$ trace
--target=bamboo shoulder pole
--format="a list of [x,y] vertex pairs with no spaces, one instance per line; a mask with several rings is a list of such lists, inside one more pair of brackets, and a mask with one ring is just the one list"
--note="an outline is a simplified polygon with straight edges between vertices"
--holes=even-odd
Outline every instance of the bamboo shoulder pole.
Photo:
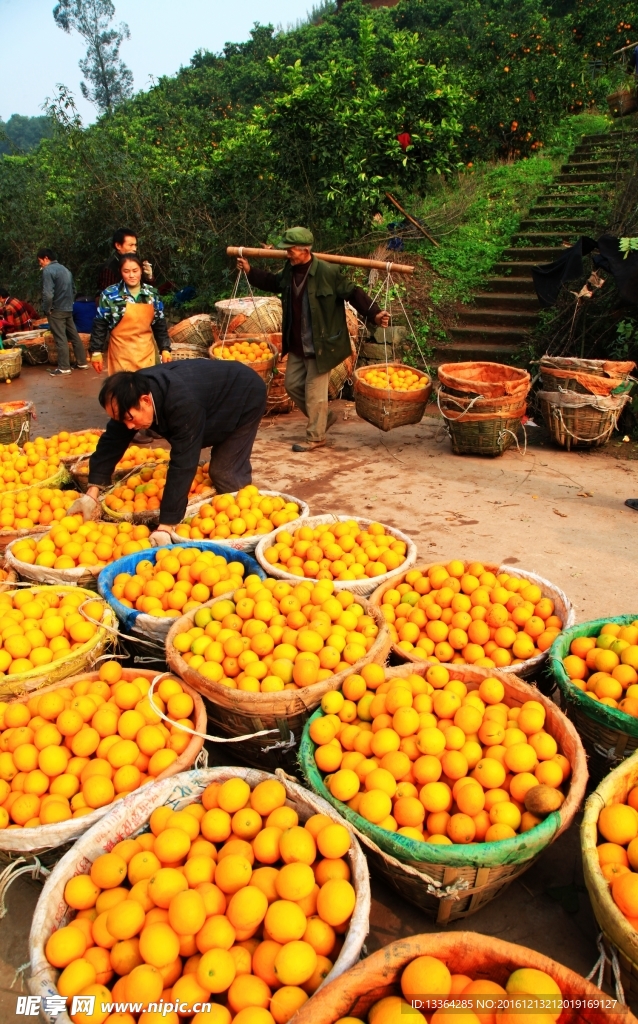
[[[403,274],[410,275],[414,273],[414,266],[362,258],[319,253],[313,253],[317,258],[328,262],[342,265],[362,267],[370,269],[376,269],[394,274]],[[286,251],[278,249],[261,249],[244,247],[228,246],[226,251],[228,256],[234,257],[280,259],[287,259]]]

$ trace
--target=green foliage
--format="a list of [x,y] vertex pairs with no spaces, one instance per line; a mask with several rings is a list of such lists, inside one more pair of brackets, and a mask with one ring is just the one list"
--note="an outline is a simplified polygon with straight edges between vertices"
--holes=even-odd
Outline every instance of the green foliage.
[[116,106],[132,95],[133,74],[118,55],[122,42],[130,37],[128,26],[123,22],[116,28],[111,24],[115,15],[115,8],[111,0],[59,0],[52,12],[57,25],[66,32],[77,31],[87,43],[86,56],[78,63],[85,80],[81,84],[82,95],[91,102],[102,112],[111,113]]
[[43,138],[51,138],[53,134],[53,124],[50,118],[46,116],[38,116],[32,117],[16,114],[12,114],[6,123],[0,120],[0,154],[8,154],[18,152],[27,152],[35,148]]

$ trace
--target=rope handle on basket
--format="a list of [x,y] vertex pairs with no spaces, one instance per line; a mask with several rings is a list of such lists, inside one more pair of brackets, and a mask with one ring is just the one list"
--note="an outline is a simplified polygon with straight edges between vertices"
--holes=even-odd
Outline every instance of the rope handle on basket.
[[613,431],[617,428],[617,422],[619,413],[612,412],[612,419],[609,427],[597,436],[588,438],[584,438],[574,434],[569,430],[565,424],[561,408],[557,407],[552,407],[552,412],[559,417],[562,429],[571,437],[577,441],[586,443],[598,440],[605,437],[609,437]]
[[602,930],[597,937],[597,948],[599,952],[599,957],[589,974],[586,976],[586,980],[590,981],[595,978],[594,984],[600,989],[602,986],[605,966],[608,962],[612,969],[614,980],[616,999],[620,1004],[625,1005],[625,996],[620,973],[620,967],[616,949],[614,945],[610,943],[610,956],[608,956],[605,948]]
[[249,740],[274,733],[280,732],[278,729],[263,730],[252,734],[248,734],[236,737],[227,738],[209,735],[187,727],[165,715],[153,701],[153,693],[156,685],[162,680],[173,675],[170,671],[155,676],[147,693],[147,697],[152,710],[161,718],[172,725],[189,734],[218,743],[235,743]]
[[11,884],[21,875],[30,873],[32,878],[36,880],[44,879],[50,874],[50,870],[42,865],[36,855],[31,863],[26,863],[25,857],[20,857],[10,863],[0,874],[0,920],[7,914],[6,897],[7,891]]
[[[470,402],[468,406],[461,414],[456,417],[448,416],[441,407],[440,398],[441,390],[440,387],[437,391],[437,404],[440,412],[443,418],[451,422],[457,422],[470,412],[476,401],[483,396],[477,395]],[[451,400],[456,402],[456,403],[460,408],[460,402],[451,395],[446,396]]]
[[515,433],[508,428],[505,428],[500,431],[497,437],[497,443],[499,448],[506,434],[510,434],[513,438],[519,454],[525,457],[527,448],[527,437],[524,425],[521,423],[524,435],[524,447],[522,453],[521,451],[518,439]]
[[100,597],[94,598],[89,598],[80,605],[78,610],[83,616],[88,621],[110,633],[115,637],[125,641],[133,639],[137,643],[150,647],[156,651],[159,645],[137,637],[132,637],[119,631],[117,628],[110,626],[101,621],[96,620],[88,616],[83,607],[91,601],[100,599]]

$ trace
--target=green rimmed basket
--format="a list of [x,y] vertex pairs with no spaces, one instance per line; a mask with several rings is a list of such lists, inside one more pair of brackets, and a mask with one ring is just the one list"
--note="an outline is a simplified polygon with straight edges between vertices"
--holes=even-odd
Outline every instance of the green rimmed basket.
[[598,636],[603,626],[608,623],[624,626],[638,620],[638,614],[592,620],[578,624],[560,633],[549,652],[549,664],[551,672],[559,687],[565,712],[574,723],[582,739],[588,758],[589,775],[596,785],[615,767],[638,748],[638,719],[593,700],[571,683],[563,665],[563,660],[569,653],[571,644],[576,638]]
[[[298,759],[301,769],[311,789],[332,804],[347,821],[365,847],[371,867],[384,877],[402,896],[436,918],[436,924],[444,925],[475,913],[527,870],[542,853],[571,823],[584,797],[587,780],[585,751],[574,727],[556,705],[536,689],[515,676],[467,665],[448,666],[451,678],[463,681],[469,690],[476,689],[485,678],[499,678],[505,689],[504,701],[510,706],[519,706],[529,699],[541,702],[546,711],[546,729],[557,741],[560,750],[569,760],[572,770],[569,792],[560,810],[549,814],[542,823],[527,832],[499,842],[458,845],[437,845],[410,839],[374,825],[331,795],[316,764],[314,753],[316,747],[309,734],[311,723],[324,714],[319,708],[304,726]],[[404,678],[413,674],[424,675],[429,666],[416,664],[386,671],[386,678]]]

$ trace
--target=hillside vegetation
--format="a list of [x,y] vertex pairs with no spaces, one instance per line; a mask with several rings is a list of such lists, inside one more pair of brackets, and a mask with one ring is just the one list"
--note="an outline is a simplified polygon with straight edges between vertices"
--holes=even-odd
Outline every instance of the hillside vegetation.
[[[320,19],[278,34],[269,26],[256,26],[248,43],[228,44],[219,55],[200,50],[188,66],[84,129],[65,93],[55,107],[56,133],[30,154],[5,156],[0,163],[1,279],[35,289],[34,251],[41,245],[52,245],[74,270],[79,288],[90,288],[114,227],[127,223],[140,233],[144,253],[150,255],[162,279],[198,287],[200,304],[230,287],[226,244],[257,244],[274,240],[286,224],[305,223],[312,227],[321,248],[370,247],[375,213],[387,214],[386,190],[428,202],[440,180],[454,180],[459,171],[484,161],[514,160],[543,152],[566,115],[580,113],[603,99],[614,83],[599,60],[630,39],[630,3],[584,0],[403,0],[394,8],[371,9],[357,0],[345,0],[339,12],[324,9]],[[405,152],[396,137],[409,132],[410,144]],[[532,170],[521,173],[521,188]]]

